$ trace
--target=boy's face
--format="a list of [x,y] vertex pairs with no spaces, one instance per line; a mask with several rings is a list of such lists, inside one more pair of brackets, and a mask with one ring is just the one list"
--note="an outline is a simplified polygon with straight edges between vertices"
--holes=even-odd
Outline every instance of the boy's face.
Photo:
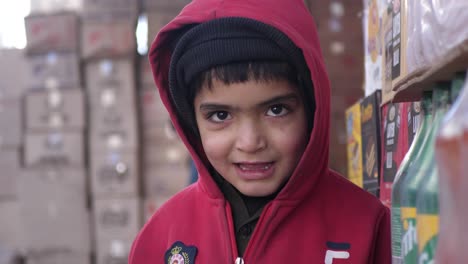
[[266,196],[274,193],[286,182],[293,172],[306,147],[308,138],[307,131],[307,122],[304,106],[296,88],[286,81],[250,81],[228,85],[214,79],[211,89],[204,85],[194,99],[195,113],[203,147],[208,159],[217,172],[243,194],[249,196]]

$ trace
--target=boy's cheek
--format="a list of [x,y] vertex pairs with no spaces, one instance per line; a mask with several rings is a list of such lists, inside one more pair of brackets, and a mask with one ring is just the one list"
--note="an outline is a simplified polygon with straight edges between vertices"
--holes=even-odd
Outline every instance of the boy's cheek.
[[206,135],[202,136],[202,142],[203,148],[206,154],[210,160],[213,159],[217,159],[222,158],[229,153],[229,145],[227,136],[222,133],[206,133]]

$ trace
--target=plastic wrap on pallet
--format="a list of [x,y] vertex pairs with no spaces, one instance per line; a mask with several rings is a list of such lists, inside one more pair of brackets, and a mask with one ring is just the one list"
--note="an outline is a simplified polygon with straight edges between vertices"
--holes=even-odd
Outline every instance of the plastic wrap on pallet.
[[[436,0],[428,0],[414,1],[402,0],[407,2],[407,15],[406,13],[408,31],[406,55],[407,61],[407,74],[409,74],[426,69],[436,63],[436,61],[444,59],[449,51],[468,40],[468,5],[468,1],[464,0],[448,0],[444,1]],[[393,7],[401,1],[395,0],[393,3]]]

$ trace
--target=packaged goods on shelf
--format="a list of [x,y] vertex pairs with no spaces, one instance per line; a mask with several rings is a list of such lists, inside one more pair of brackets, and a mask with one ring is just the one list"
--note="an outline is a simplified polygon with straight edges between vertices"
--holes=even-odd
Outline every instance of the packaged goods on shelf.
[[362,148],[361,125],[361,102],[359,101],[352,106],[346,110],[346,117],[347,139],[347,146],[348,168],[348,179],[359,187],[363,188],[363,177]]
[[382,89],[382,76],[383,72],[382,63],[382,55],[384,47],[381,37],[382,31],[383,29],[382,18],[388,7],[388,0],[364,0],[364,13],[363,20],[364,42],[365,86],[365,95],[367,96],[373,93],[374,91]]
[[382,151],[381,173],[380,184],[380,198],[386,206],[391,207],[391,192],[394,178],[408,148],[408,130],[407,117],[410,104],[408,103],[400,103],[390,104],[392,103],[385,105],[382,109]]
[[437,188],[439,179],[438,168],[435,161],[435,141],[444,117],[452,103],[451,95],[455,98],[459,92],[461,85],[459,76],[455,76],[451,82],[440,81],[435,84],[432,94],[432,105],[430,101],[431,92],[426,92],[423,98],[423,106],[424,118],[420,129],[398,172],[394,182],[392,198],[392,228],[393,258],[402,260],[406,263],[419,263],[424,260],[434,262],[435,250],[437,244],[439,207],[438,206],[438,192]]
[[361,123],[362,145],[362,152],[363,158],[362,157],[363,174],[363,188],[373,194],[377,196],[379,195],[380,172],[381,153],[380,148],[381,147],[380,140],[381,135],[380,130],[381,125],[380,118],[381,91],[379,90],[361,101]]

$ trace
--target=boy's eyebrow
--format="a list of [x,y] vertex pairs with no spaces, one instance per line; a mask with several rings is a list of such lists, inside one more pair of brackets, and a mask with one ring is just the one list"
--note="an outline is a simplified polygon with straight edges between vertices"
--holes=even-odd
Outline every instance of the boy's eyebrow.
[[292,92],[287,94],[281,95],[279,95],[265,101],[258,104],[260,106],[265,106],[280,102],[290,100],[297,100],[299,99],[297,94]]
[[228,105],[221,104],[215,103],[202,103],[199,108],[201,112],[202,111],[206,111],[223,110],[229,110],[233,109],[233,107]]
[[[265,101],[259,103],[258,106],[261,107],[267,106],[276,103],[289,100],[297,100],[299,99],[297,94],[295,93],[287,93],[289,94],[280,95],[276,96]],[[235,110],[239,108],[228,105],[215,103],[203,103],[199,106],[200,111],[213,111],[226,110],[226,111]]]

